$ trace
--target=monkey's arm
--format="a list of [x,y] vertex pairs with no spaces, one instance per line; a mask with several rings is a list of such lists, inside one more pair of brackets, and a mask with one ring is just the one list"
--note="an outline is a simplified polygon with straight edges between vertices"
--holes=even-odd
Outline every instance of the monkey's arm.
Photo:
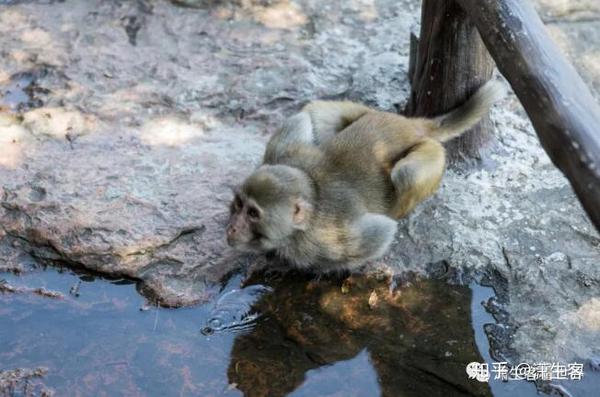
[[350,245],[348,248],[350,258],[362,264],[362,262],[378,258],[385,254],[392,242],[398,226],[394,220],[384,215],[372,213],[366,213],[353,223],[351,227],[351,236]]
[[350,102],[336,101],[313,101],[306,105],[301,112],[287,119],[278,133],[271,138],[267,146],[264,158],[264,163],[273,164],[281,162],[285,158],[295,155],[291,152],[301,151],[309,146],[315,146],[320,145],[332,137],[337,133],[371,110],[366,106]]
[[324,101],[318,100],[311,102],[304,106],[302,112],[309,114],[313,127],[316,143],[320,145],[328,140],[368,112],[373,110],[363,105],[347,101]]
[[263,161],[266,164],[276,164],[282,162],[283,159],[291,156],[293,151],[296,151],[303,146],[307,145],[314,146],[315,142],[311,118],[307,113],[301,112],[287,119],[281,128],[269,141],[267,145]]
[[429,138],[423,140],[411,148],[406,156],[399,160],[392,169],[390,176],[396,191],[396,199],[390,215],[400,219],[408,213],[419,203],[431,195],[437,190],[445,169],[445,152],[443,147],[438,141]]

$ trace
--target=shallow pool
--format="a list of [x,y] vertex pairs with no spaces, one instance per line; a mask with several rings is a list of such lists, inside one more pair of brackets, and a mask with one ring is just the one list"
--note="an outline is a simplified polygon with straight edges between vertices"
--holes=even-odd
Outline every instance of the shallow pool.
[[494,321],[480,303],[493,295],[493,290],[474,284],[469,286],[451,285],[442,280],[408,279],[393,288],[388,280],[355,276],[345,279],[319,279],[299,273],[259,275],[243,282],[241,276],[231,277],[214,302],[190,308],[176,309],[158,308],[136,292],[135,284],[126,280],[107,280],[65,269],[42,268],[19,275],[1,273],[0,280],[13,291],[0,294],[0,370],[46,367],[47,371],[43,377],[17,384],[9,391],[0,389],[0,395],[35,395],[51,389],[58,396],[287,396],[534,396],[538,394],[532,383],[518,381],[481,383],[467,378],[465,364],[474,361],[492,361],[482,325]]

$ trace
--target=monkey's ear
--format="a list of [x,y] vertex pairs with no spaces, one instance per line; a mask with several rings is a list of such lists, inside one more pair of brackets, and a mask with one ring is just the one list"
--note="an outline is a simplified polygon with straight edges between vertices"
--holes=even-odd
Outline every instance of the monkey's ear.
[[293,222],[296,228],[303,230],[306,226],[309,216],[312,210],[312,205],[308,202],[303,199],[297,199],[294,204],[293,209]]

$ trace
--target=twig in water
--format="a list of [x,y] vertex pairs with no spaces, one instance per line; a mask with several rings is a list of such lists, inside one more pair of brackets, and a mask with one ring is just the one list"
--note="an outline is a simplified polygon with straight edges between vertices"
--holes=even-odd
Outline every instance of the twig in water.
[[157,328],[158,321],[159,309],[159,305],[157,301],[156,306],[156,312],[154,324],[153,328],[153,332],[155,332]]

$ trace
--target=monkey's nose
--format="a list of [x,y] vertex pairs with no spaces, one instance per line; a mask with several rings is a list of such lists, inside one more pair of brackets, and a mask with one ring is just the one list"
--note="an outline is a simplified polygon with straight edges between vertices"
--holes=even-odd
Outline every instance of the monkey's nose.
[[231,226],[227,228],[226,233],[226,238],[228,245],[233,246],[234,246],[235,235],[237,231],[237,230],[235,227]]
[[237,233],[237,230],[235,226],[229,226],[226,232],[228,237],[232,237],[233,235]]

